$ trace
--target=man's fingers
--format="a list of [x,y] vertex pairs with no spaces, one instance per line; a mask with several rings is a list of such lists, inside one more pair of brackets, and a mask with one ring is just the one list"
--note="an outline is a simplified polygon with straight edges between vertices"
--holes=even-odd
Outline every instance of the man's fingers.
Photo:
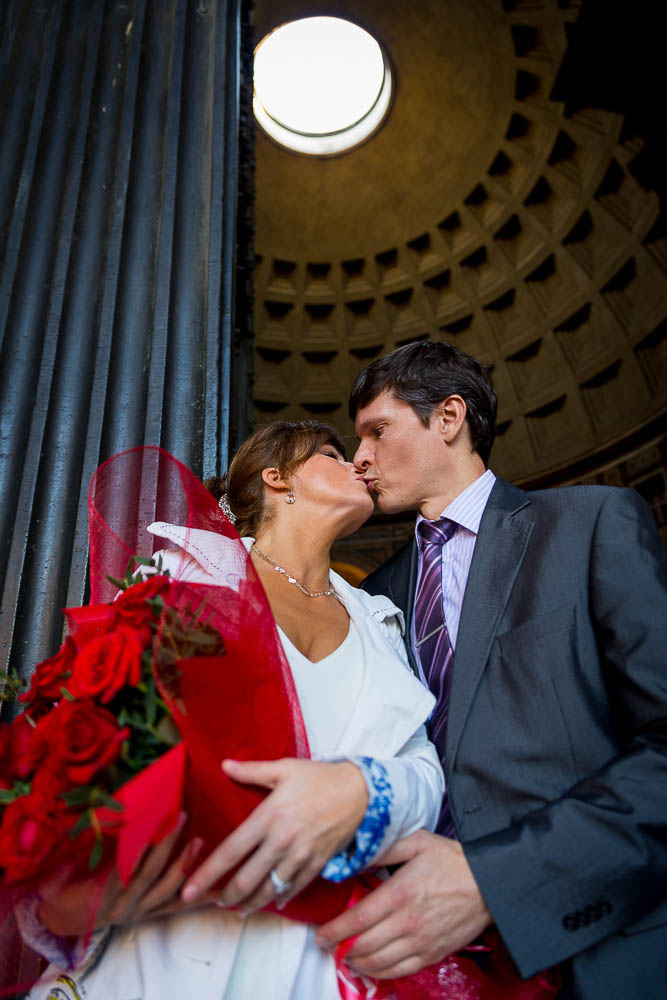
[[385,852],[372,862],[374,867],[382,867],[404,863],[415,857],[422,850],[422,835],[423,831],[418,831],[397,841]]
[[351,961],[350,966],[353,971],[361,975],[371,976],[376,979],[395,979],[412,975],[423,968],[427,963],[418,955],[411,955],[393,962],[389,961],[382,964],[369,962],[357,964]]
[[161,873],[185,825],[187,818],[186,813],[181,813],[174,829],[169,833],[156,845],[148,850],[133,880],[132,885],[144,882],[144,891]]
[[388,880],[358,903],[321,927],[316,934],[316,943],[323,948],[329,948],[348,938],[361,934],[387,918],[392,912],[392,895],[390,890],[391,880]]
[[158,844],[147,851],[139,867],[135,872],[129,885],[119,893],[111,908],[108,919],[113,923],[126,919],[132,912],[143,895],[149,890],[164,868],[176,842],[185,824],[187,817],[185,813],[181,813],[174,829],[161,840]]
[[186,877],[189,870],[200,853],[204,843],[201,838],[193,838],[183,849],[179,855],[166,871],[150,888],[139,901],[139,908],[143,914],[153,911],[174,899]]

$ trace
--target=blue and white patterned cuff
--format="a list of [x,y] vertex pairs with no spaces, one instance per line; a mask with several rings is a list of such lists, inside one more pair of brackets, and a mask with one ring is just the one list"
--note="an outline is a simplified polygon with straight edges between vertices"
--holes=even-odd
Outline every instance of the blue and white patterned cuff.
[[349,757],[348,759],[359,767],[368,789],[369,801],[365,816],[357,830],[354,840],[349,847],[329,860],[321,873],[322,877],[333,882],[340,882],[362,870],[377,852],[391,818],[391,809],[394,799],[394,795],[385,766],[374,758],[366,757]]

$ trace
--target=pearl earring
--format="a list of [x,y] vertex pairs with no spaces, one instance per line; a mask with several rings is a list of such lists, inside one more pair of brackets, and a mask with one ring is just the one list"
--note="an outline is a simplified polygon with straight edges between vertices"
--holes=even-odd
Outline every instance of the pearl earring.
[[285,502],[289,504],[293,504],[295,501],[295,496],[292,490],[290,489],[287,494],[285,500]]

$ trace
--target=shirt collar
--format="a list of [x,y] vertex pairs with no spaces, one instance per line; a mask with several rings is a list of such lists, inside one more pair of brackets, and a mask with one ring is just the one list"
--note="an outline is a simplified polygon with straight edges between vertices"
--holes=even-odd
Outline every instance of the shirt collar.
[[[455,522],[476,535],[479,530],[480,521],[496,478],[492,470],[488,469],[475,480],[452,501],[442,512],[440,517],[445,517]],[[415,529],[416,534],[420,522],[425,519],[420,513],[417,518]]]

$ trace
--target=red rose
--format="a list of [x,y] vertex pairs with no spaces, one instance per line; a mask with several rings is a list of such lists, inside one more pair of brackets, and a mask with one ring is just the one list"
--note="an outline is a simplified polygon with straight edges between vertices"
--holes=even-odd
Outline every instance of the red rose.
[[118,623],[137,628],[142,628],[148,626],[157,619],[154,611],[147,602],[160,594],[171,585],[168,577],[159,575],[133,585],[117,597],[113,604],[114,609]]
[[46,860],[60,844],[67,828],[71,825],[71,819],[62,800],[48,792],[43,785],[37,787],[29,794],[15,800],[6,807],[0,826],[0,862],[5,871],[5,883],[12,884],[36,874]]
[[129,728],[120,728],[114,715],[107,710],[100,707],[91,700],[70,701],[64,700],[53,710],[40,726],[44,725],[44,734],[47,739],[53,764],[62,767],[69,781],[75,784],[89,784],[98,772],[116,760],[120,754],[123,740],[129,736]]
[[4,753],[0,753],[2,764],[3,777],[9,779],[5,787],[13,787],[13,782],[15,778],[25,779],[29,777],[45,757],[47,750],[43,743],[37,726],[33,717],[35,713],[29,710],[16,717],[12,723],[6,727],[2,742]]
[[75,660],[71,679],[67,685],[68,691],[76,698],[99,697],[103,703],[108,703],[120,689],[126,685],[137,686],[141,679],[141,660],[145,646],[140,633],[127,626],[120,626],[112,632],[88,642],[78,653]]
[[43,661],[37,665],[31,679],[31,686],[29,690],[20,695],[19,700],[25,702],[33,702],[39,699],[54,701],[61,697],[61,687],[66,684],[67,678],[71,671],[76,653],[76,649],[73,639],[68,636],[58,652],[53,656]]
[[103,635],[113,628],[115,621],[115,615],[112,604],[98,604],[64,609],[70,633],[75,643],[77,649],[81,649],[90,641]]
[[0,722],[0,789],[9,789],[13,787],[13,765],[11,753],[11,730],[9,725],[4,723]]

